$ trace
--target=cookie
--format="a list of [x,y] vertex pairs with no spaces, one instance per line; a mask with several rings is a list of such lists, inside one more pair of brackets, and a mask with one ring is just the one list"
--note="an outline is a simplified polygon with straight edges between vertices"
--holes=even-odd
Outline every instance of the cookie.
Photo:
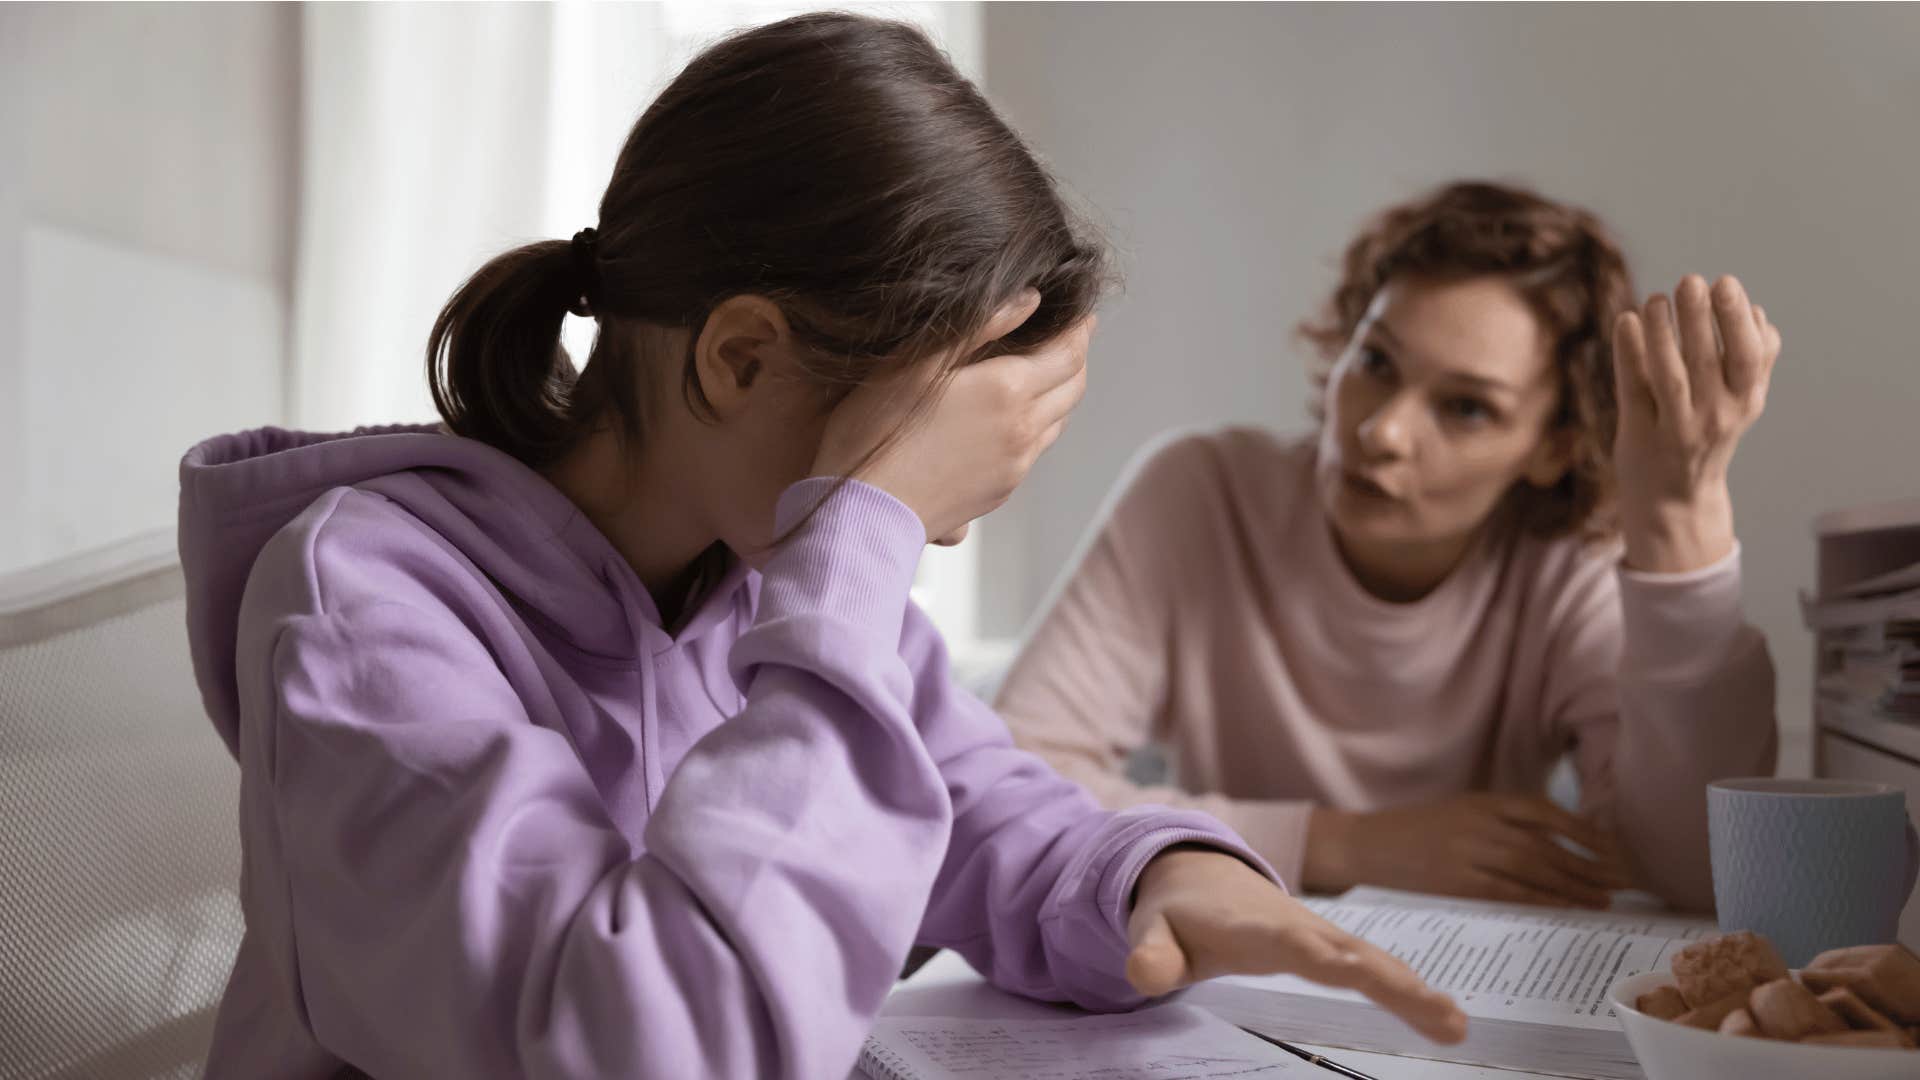
[[1818,995],[1818,1000],[1833,1010],[1854,1030],[1881,1030],[1901,1032],[1901,1028],[1884,1015],[1868,1005],[1851,990],[1844,988],[1834,988]]
[[1739,990],[1709,1004],[1695,1008],[1675,1018],[1674,1022],[1711,1031],[1716,1030],[1729,1014],[1746,1006],[1749,990]]
[[1748,1008],[1742,1007],[1734,1010],[1725,1017],[1717,1029],[1720,1034],[1741,1037],[1761,1038],[1765,1037],[1757,1026]]
[[1694,1008],[1787,976],[1787,969],[1771,943],[1751,931],[1741,931],[1686,946],[1673,956],[1671,968],[1682,997]]
[[1820,1002],[1811,991],[1788,976],[1763,984],[1752,991],[1747,1006],[1761,1032],[1771,1038],[1795,1041],[1808,1035],[1841,1033],[1849,1030],[1846,1022],[1828,1006]]
[[1831,950],[1815,957],[1801,977],[1808,987],[1820,992],[1837,988],[1849,989],[1868,1005],[1900,1024],[1920,1024],[1920,957],[1898,944],[1884,944],[1851,947]]
[[1663,986],[1638,997],[1635,1002],[1635,1010],[1662,1020],[1672,1020],[1689,1010],[1684,999],[1675,987]]

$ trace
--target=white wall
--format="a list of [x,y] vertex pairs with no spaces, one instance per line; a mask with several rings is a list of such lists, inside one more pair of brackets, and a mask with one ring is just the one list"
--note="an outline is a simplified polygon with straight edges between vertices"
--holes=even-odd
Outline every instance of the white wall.
[[288,5],[23,5],[0,9],[0,399],[0,572],[173,524],[176,461],[190,443],[208,433],[280,420],[296,174],[297,10]]
[[[1920,485],[1920,352],[1913,323],[1920,257],[1920,7],[1020,5],[988,7],[985,41],[988,91],[1070,186],[1101,211],[1128,262],[1128,288],[1103,311],[1088,395],[1067,434],[988,530],[986,630],[1015,633],[1043,596],[1130,453],[1154,433],[1176,425],[1233,420],[1300,429],[1305,423],[1304,353],[1289,328],[1324,297],[1336,253],[1368,212],[1448,177],[1479,174],[1525,181],[1597,209],[1620,233],[1644,290],[1669,289],[1684,272],[1739,273],[1787,339],[1767,415],[1742,446],[1733,477],[1752,618],[1768,633],[1781,674],[1782,717],[1792,731],[1807,729],[1810,650],[1793,594],[1813,579],[1809,518],[1824,507],[1913,495]],[[1804,733],[1795,739],[1788,767],[1804,767]]]

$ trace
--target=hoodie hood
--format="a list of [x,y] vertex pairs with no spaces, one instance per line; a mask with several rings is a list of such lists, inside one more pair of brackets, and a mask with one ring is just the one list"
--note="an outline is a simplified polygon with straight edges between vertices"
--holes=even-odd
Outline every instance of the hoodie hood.
[[362,487],[396,503],[446,542],[519,605],[523,616],[543,623],[576,647],[603,658],[632,659],[640,649],[633,617],[659,624],[651,599],[606,539],[549,480],[500,450],[432,427],[393,426],[326,435],[265,428],[212,438],[190,450],[182,460],[178,543],[187,586],[186,617],[194,671],[209,716],[230,751],[237,751],[239,704],[235,653],[242,598],[252,568],[263,545],[325,492],[343,486]]

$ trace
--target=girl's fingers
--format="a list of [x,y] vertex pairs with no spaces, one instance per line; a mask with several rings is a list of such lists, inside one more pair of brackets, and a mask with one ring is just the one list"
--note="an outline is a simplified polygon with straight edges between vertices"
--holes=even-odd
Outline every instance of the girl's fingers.
[[1057,441],[1069,422],[1070,416],[1063,416],[1044,431],[1040,439],[1036,453],[1042,453]]
[[1743,396],[1760,381],[1765,360],[1765,347],[1763,335],[1744,290],[1738,280],[1729,275],[1718,279],[1712,291],[1712,301],[1720,332],[1725,342],[1725,386],[1736,394]]
[[1037,309],[1042,299],[1037,289],[1027,288],[1003,304],[985,326],[968,340],[961,351],[961,355],[966,355],[1012,333],[1025,323]]
[[[1183,957],[1178,978],[1189,980],[1227,974],[1291,973],[1326,985],[1360,992],[1435,1042],[1457,1042],[1464,1037],[1466,1020],[1450,997],[1431,988],[1403,961],[1302,910],[1299,916],[1249,932],[1234,932],[1224,948],[1205,950],[1209,955],[1192,964]],[[1129,981],[1138,989],[1175,985],[1173,964],[1158,969],[1142,951],[1162,938],[1160,926],[1149,926],[1137,939],[1128,967]],[[1171,929],[1166,928],[1164,940],[1176,944]]]
[[1450,995],[1430,986],[1406,963],[1370,943],[1362,943],[1361,948],[1379,961],[1379,968],[1389,981],[1390,991],[1409,1003],[1410,1010],[1418,1010],[1419,1016],[1413,1021],[1418,1029],[1436,1041],[1444,1043],[1456,1042],[1465,1037],[1467,1018]]
[[1650,417],[1655,413],[1655,404],[1646,373],[1646,347],[1643,321],[1637,311],[1628,308],[1616,317],[1613,336],[1614,361],[1617,399],[1623,410],[1634,410]]
[[1036,390],[1047,390],[1083,375],[1090,340],[1097,319],[1090,315],[1033,351],[1029,356]]
[[1465,1035],[1466,1019],[1451,998],[1427,986],[1408,965],[1384,951],[1331,927],[1321,933],[1319,941],[1304,942],[1297,951],[1296,974],[1326,985],[1358,991],[1435,1042],[1456,1043]]
[[1704,279],[1698,275],[1687,275],[1675,290],[1677,319],[1684,364],[1690,387],[1690,401],[1696,408],[1713,399],[1723,384],[1720,344],[1716,337],[1715,322],[1716,304]]
[[1664,295],[1656,294],[1648,300],[1642,313],[1646,334],[1646,373],[1662,426],[1684,424],[1691,417],[1692,409],[1688,375],[1680,354],[1669,302]]
[[1088,378],[1083,368],[1071,378],[1046,390],[1031,405],[1038,427],[1049,428],[1062,422],[1080,402],[1086,391]]
[[1129,954],[1126,965],[1126,973],[1129,983],[1139,992],[1148,996],[1157,996],[1168,993],[1192,981],[1192,973],[1185,954],[1164,915],[1156,913],[1138,935]]

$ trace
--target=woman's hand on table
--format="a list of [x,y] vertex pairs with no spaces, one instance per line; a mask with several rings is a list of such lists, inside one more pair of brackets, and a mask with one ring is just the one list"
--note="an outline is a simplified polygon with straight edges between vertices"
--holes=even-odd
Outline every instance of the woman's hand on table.
[[1641,309],[1621,312],[1612,331],[1619,420],[1613,454],[1627,566],[1640,571],[1678,573],[1713,564],[1733,549],[1734,529],[1727,475],[1739,439],[1763,412],[1773,367],[1781,351],[1781,335],[1734,277],[1722,277],[1710,287],[1699,275],[1690,275],[1677,286],[1672,304],[1663,293],[1651,296]]
[[[1633,881],[1610,834],[1541,796],[1475,793],[1409,807],[1361,814],[1316,808],[1309,824],[1303,879],[1309,890],[1336,891],[1361,884],[1484,899],[1558,906],[1606,907],[1612,890],[1634,887]],[[1567,849],[1562,838],[1584,847],[1592,857]]]
[[1435,1042],[1456,1043],[1465,1036],[1466,1018],[1450,997],[1427,986],[1402,960],[1339,929],[1318,916],[1238,858],[1212,849],[1175,847],[1158,854],[1140,875],[1128,928],[1131,947],[1126,975],[1136,990],[1153,997],[1204,979],[1229,974],[1290,974],[1360,992]]

